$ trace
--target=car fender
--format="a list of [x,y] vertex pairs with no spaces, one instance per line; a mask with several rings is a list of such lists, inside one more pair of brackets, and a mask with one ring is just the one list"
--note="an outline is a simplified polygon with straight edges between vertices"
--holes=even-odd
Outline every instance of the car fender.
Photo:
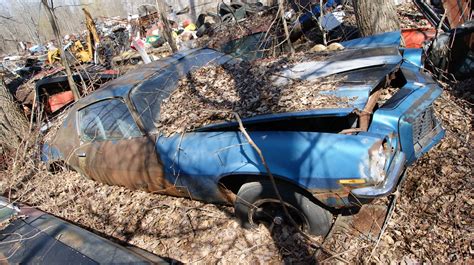
[[[290,182],[311,192],[324,193],[340,190],[346,188],[338,182],[342,179],[364,179],[364,182],[371,182],[371,150],[381,145],[383,139],[372,136],[363,136],[308,132],[257,131],[249,132],[250,136],[262,152],[273,175]],[[193,198],[205,200],[218,201],[223,198],[217,185],[222,177],[232,175],[237,177],[244,175],[267,175],[265,168],[256,152],[240,131],[230,132],[197,132],[158,138],[156,144],[156,149],[163,163],[166,175],[168,180],[186,187]]]

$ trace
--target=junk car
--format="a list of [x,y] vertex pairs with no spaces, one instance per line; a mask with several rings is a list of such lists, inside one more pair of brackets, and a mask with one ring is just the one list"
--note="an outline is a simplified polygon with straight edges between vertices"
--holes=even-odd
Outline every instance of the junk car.
[[[307,111],[275,113],[242,119],[247,132],[262,152],[277,184],[277,188],[292,218],[307,232],[322,236],[329,231],[334,215],[346,208],[356,206],[393,193],[403,180],[406,168],[441,140],[445,133],[431,106],[442,90],[432,78],[422,70],[420,49],[400,49],[400,31],[344,42],[345,50],[333,54],[322,61],[309,61],[282,68],[275,76],[280,81],[300,79],[309,80],[331,76],[344,76],[344,81],[330,94],[345,100],[345,107],[337,108],[313,109]],[[62,161],[85,176],[100,182],[175,196],[183,196],[208,202],[234,204],[236,218],[247,228],[261,223],[288,222],[267,172],[258,155],[239,129],[238,122],[210,124],[185,133],[166,136],[160,133],[155,123],[160,111],[160,104],[176,87],[178,80],[193,70],[211,64],[225,64],[239,59],[212,49],[202,48],[177,53],[165,59],[153,62],[108,83],[98,90],[74,104],[53,141],[44,147],[44,161]]]

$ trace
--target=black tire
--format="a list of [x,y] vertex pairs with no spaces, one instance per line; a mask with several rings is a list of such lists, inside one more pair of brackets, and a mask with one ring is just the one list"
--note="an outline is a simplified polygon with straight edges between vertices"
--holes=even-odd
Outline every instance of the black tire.
[[[270,181],[262,181],[258,182],[252,182],[244,184],[239,190],[235,204],[235,215],[243,227],[250,228],[262,223],[269,225],[272,223],[282,223],[289,224],[291,223],[285,215],[283,209],[279,200]],[[315,203],[305,196],[295,187],[290,184],[278,185],[278,189],[285,204],[292,217],[298,224],[303,231],[315,235],[320,235],[324,236],[329,232],[332,222],[333,217],[331,213]]]

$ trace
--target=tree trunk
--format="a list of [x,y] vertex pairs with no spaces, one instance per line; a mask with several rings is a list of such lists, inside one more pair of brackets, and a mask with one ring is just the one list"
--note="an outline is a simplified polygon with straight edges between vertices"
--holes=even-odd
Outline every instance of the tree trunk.
[[285,5],[284,0],[278,0],[280,15],[284,28],[285,35],[286,39],[286,41],[290,50],[291,55],[294,55],[295,51],[290,38],[290,34],[288,28],[284,13],[285,13]]
[[166,15],[167,13],[167,6],[165,1],[163,0],[156,0],[157,12],[158,10],[160,21],[162,22],[163,28],[163,33],[167,42],[168,42],[173,53],[176,53],[178,49],[175,41],[172,35],[172,31],[171,26]]
[[380,33],[398,30],[400,29],[400,26],[394,0],[353,0],[353,4],[357,22],[360,32],[362,36],[368,36]]
[[18,149],[22,140],[23,140],[26,135],[28,128],[28,122],[26,118],[21,111],[18,105],[14,100],[10,92],[4,83],[3,79],[0,79],[0,145],[10,150],[10,151]]
[[71,72],[69,64],[67,60],[65,52],[62,48],[62,40],[58,25],[53,11],[53,7],[48,5],[48,1],[46,0],[41,0],[47,14],[55,36],[58,43],[58,48],[60,52],[61,60],[66,72],[68,83],[76,101],[80,98],[79,90],[78,89],[72,77],[72,72]]

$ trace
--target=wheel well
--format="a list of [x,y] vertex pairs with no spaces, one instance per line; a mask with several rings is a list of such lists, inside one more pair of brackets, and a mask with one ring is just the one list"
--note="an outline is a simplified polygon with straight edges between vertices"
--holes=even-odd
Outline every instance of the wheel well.
[[[229,190],[236,196],[241,186],[249,182],[258,182],[264,180],[270,180],[269,176],[263,175],[227,175],[229,176],[222,177],[219,181],[219,186]],[[335,209],[329,207],[324,204],[312,195],[309,191],[302,187],[298,185],[287,180],[283,179],[279,177],[275,177],[276,185],[287,185],[291,186],[306,197],[310,199],[311,201],[328,210],[334,213]]]
[[[263,175],[230,175],[222,177],[219,181],[219,185],[220,185],[236,194],[237,194],[241,186],[245,184],[245,183],[262,181],[263,180],[269,180],[271,179],[267,176]],[[285,180],[276,177],[275,180],[278,183],[291,185],[297,187],[297,185]]]

